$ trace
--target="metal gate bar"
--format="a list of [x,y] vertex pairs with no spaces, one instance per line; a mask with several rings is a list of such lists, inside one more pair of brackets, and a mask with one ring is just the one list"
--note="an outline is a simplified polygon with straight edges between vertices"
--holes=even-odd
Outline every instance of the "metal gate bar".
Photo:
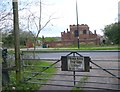
[[45,85],[56,86],[69,87],[84,88],[90,88],[95,89],[99,90],[97,89],[105,90],[116,91],[120,91],[119,89],[111,89],[105,88],[101,88],[97,87],[99,88],[95,87],[83,87],[85,86],[82,87],[69,85],[65,85],[55,84],[44,83],[36,82],[26,82],[29,83],[36,84]]
[[[34,78],[32,79],[40,80],[44,80],[57,81],[61,81],[70,82],[74,82],[74,80],[60,80],[47,78]],[[89,83],[102,84],[115,85],[120,85],[120,84],[109,83],[97,82],[87,82],[89,81],[83,83]],[[75,82],[80,82],[80,80],[75,80]],[[28,78],[32,78],[30,77],[25,77]]]
[[120,79],[120,77],[118,77],[112,73],[107,70],[102,68],[102,67],[91,61],[90,62],[100,68],[104,71],[108,73],[118,79]]
[[22,67],[33,67],[46,68],[60,68],[62,67],[53,66],[55,67],[46,66],[42,66],[30,65],[25,65]]
[[45,61],[58,61],[60,59],[21,59],[24,60],[35,61],[33,60],[38,61],[42,60]]
[[68,56],[72,54],[76,55],[74,54],[76,54],[80,56],[80,57],[84,57],[82,55],[77,52],[71,52],[68,54],[66,55]]
[[[91,59],[91,61],[98,61],[102,62],[100,61],[110,62],[114,61],[115,62],[119,62],[119,59],[115,59],[117,60],[113,59],[113,60],[109,59],[111,60],[107,59],[102,60],[98,59]],[[43,58],[39,59],[28,59],[25,58],[21,60],[30,60],[30,61],[35,60],[39,60],[52,61],[58,61],[60,59],[41,59]]]
[[[60,74],[56,73],[58,74],[54,73],[48,73],[36,72],[24,72],[26,73],[39,74],[43,74],[44,75],[48,74],[55,75],[68,76],[73,76],[73,74]],[[87,75],[89,77],[93,77],[104,78],[114,78],[116,77],[108,76],[93,76]],[[85,75],[82,75],[78,74],[80,75],[76,74],[75,76],[87,76]]]
[[[47,68],[60,68],[62,67],[53,66],[55,67],[46,66],[42,66],[30,65],[24,65],[24,67],[34,67]],[[116,70],[114,71],[119,70],[120,70],[120,68],[102,68],[104,69],[97,68],[93,68],[93,67],[90,69],[99,70],[104,70],[102,69],[109,70]],[[76,72],[77,72],[77,71],[76,70]]]
[[107,59],[102,60],[98,59],[93,59],[90,61],[96,61],[100,62],[98,61],[102,62],[100,61],[110,62],[114,61],[115,62],[119,62],[120,60],[120,59],[112,59],[114,60],[109,59],[111,60]]
[[[49,67],[44,68],[41,72],[44,72],[45,71],[59,62],[61,61],[59,60],[57,61],[49,66]],[[36,74],[31,77],[34,77],[36,76],[40,73],[36,73]],[[33,79],[31,78],[30,78],[25,81],[27,81]]]
[[[108,70],[114,70],[117,71],[115,70],[119,71],[120,69],[120,68],[103,68],[103,69]],[[103,70],[99,68],[98,68],[91,68],[97,70]]]

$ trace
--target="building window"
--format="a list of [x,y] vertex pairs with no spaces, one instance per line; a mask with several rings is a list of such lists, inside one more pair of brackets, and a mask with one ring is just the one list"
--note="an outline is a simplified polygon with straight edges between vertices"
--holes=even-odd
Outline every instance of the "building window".
[[75,29],[74,33],[74,37],[78,37],[79,35],[77,34],[79,34],[77,29],[76,31]]
[[83,34],[87,34],[87,31],[85,30],[83,30]]

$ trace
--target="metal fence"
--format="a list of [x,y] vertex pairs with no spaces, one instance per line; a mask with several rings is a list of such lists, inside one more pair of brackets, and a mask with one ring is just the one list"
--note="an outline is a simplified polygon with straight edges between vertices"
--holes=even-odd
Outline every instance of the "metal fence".
[[[107,60],[109,59],[103,60],[91,60],[90,63],[90,72],[86,72],[66,71],[61,71],[61,59],[41,59],[38,52],[36,53],[24,51],[22,53],[22,64],[23,78],[23,82],[28,83],[39,84],[44,85],[55,86],[64,87],[68,87],[73,88],[73,87],[77,88],[81,88],[84,90],[99,90],[120,91],[120,87],[119,89],[120,83],[120,77],[119,75],[120,69],[118,66],[118,60]],[[48,71],[49,69],[53,69],[57,69],[57,72],[53,73]],[[50,62],[50,64],[48,65],[41,65],[39,64],[43,62]],[[53,77],[48,77],[51,76]],[[35,57],[34,55],[35,53]],[[46,72],[47,71],[49,72]],[[83,85],[80,85],[81,84]]]

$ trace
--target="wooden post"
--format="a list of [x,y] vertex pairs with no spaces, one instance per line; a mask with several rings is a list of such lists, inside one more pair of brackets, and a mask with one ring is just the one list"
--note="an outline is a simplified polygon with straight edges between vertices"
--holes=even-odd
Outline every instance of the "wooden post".
[[18,0],[14,0],[12,1],[13,9],[13,20],[14,34],[14,43],[15,47],[14,45],[15,51],[15,58],[16,72],[16,82],[19,83],[21,79],[21,75],[20,66],[20,51],[19,44],[20,46],[19,35],[19,27],[18,14]]

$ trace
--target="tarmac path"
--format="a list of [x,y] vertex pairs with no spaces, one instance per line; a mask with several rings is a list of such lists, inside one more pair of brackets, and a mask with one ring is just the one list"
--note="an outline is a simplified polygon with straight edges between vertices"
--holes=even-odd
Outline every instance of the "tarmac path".
[[[83,88],[83,90],[96,90],[96,88],[100,88],[115,89],[119,89],[120,91],[120,84],[119,86],[117,85],[111,85],[114,84],[119,84],[120,82],[120,78],[119,80],[116,78],[108,78],[109,77],[108,76],[111,77],[112,77],[111,75],[106,72],[102,70],[91,69],[90,72],[77,72],[76,74],[92,76],[107,76],[106,78],[92,77],[88,77],[88,81],[87,79],[86,82],[97,82],[95,83],[84,83],[83,87],[92,87],[90,88]],[[47,90],[51,91],[56,90],[62,91],[65,90],[68,92],[70,92],[73,88],[74,87],[56,86],[46,85],[42,87],[38,90],[40,91]],[[120,63],[120,62],[111,61],[107,62],[102,61],[100,62],[96,61],[92,61],[94,62],[100,66],[104,68],[117,68],[118,70],[119,66],[118,66]],[[46,83],[51,84],[66,85],[74,86],[74,83],[73,82],[59,81],[49,81]],[[54,76],[50,79],[61,80],[73,80],[73,76],[69,76],[56,75]],[[72,75],[73,73],[74,72],[62,71],[60,70],[62,69],[58,69],[57,72],[59,74],[70,74]],[[119,73],[117,72],[120,72],[120,69],[119,71],[113,70],[108,70],[111,72],[117,76],[118,76]],[[79,76],[75,78],[77,79],[75,80],[79,80],[84,77],[80,76]],[[91,68],[99,68],[95,66],[96,65],[91,64],[89,65],[93,67]],[[109,58],[109,60],[116,59],[118,58],[114,57],[110,57]],[[93,58],[93,57],[90,59],[100,59],[101,57],[100,58],[96,57]],[[61,66],[61,65],[60,61],[56,66]],[[107,90],[104,92],[110,92],[113,90]],[[102,57],[103,61],[104,59],[106,60],[107,57]],[[105,84],[102,84],[98,84],[98,83],[99,82],[100,82]],[[105,83],[107,83],[106,85]],[[118,92],[117,90],[116,92]]]

